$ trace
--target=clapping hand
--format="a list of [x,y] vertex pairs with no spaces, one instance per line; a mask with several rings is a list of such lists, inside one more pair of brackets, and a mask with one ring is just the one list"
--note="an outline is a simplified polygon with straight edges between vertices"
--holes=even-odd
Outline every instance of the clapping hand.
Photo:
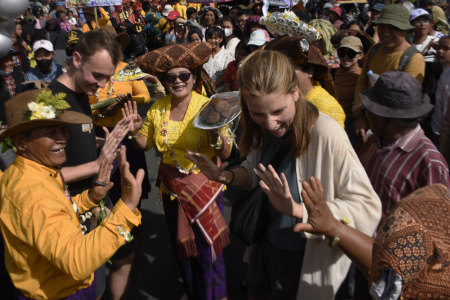
[[259,170],[254,169],[255,174],[261,179],[259,184],[262,189],[266,194],[274,207],[278,212],[285,214],[292,217],[301,218],[303,217],[303,208],[300,204],[295,202],[292,197],[287,180],[284,174],[282,173],[280,178],[277,173],[270,164],[267,169],[261,164],[259,164]]
[[303,189],[301,193],[302,198],[308,213],[308,218],[307,223],[300,223],[294,226],[294,232],[305,231],[310,233],[327,235],[338,227],[342,225],[332,214],[324,198],[324,192],[323,187],[319,178],[310,177],[309,184],[305,181],[302,183]]
[[122,145],[117,154],[119,167],[121,178],[121,189],[122,191],[121,198],[125,205],[132,211],[136,209],[139,203],[142,192],[142,183],[145,173],[143,169],[139,169],[135,177],[131,174],[130,169],[130,165],[126,158],[126,147]]
[[124,119],[127,119],[130,123],[130,125],[129,130],[132,135],[137,135],[142,125],[142,119],[137,110],[137,104],[134,100],[134,102],[128,101],[128,103],[124,103],[124,109],[123,107],[122,112]]
[[96,180],[92,182],[94,183],[92,188],[89,192],[89,198],[93,203],[98,204],[101,200],[105,198],[109,190],[114,186],[114,182],[110,182],[111,172],[113,168],[112,163],[112,159],[110,158],[101,162],[99,171]]

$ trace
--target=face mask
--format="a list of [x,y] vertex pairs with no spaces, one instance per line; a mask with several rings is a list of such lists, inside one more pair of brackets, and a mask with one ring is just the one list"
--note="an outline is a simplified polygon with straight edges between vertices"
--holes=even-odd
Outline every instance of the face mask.
[[36,60],[36,64],[38,65],[39,69],[43,70],[47,70],[51,67],[53,60],[54,59],[42,59],[40,60]]
[[228,37],[234,32],[230,29],[225,29],[224,32],[226,37]]
[[4,70],[0,69],[0,76],[6,76],[4,77],[9,76],[13,73],[11,72],[7,72]]

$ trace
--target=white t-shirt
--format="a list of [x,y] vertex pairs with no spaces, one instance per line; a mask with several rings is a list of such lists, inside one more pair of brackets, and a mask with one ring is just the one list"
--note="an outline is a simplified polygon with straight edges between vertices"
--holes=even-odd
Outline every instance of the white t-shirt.
[[420,44],[414,44],[413,41],[413,37],[411,37],[409,41],[411,45],[415,46],[418,51],[422,53],[426,62],[431,62],[435,61],[435,58],[436,50],[433,49],[430,44],[432,42],[438,42],[439,38],[428,35],[424,42]]

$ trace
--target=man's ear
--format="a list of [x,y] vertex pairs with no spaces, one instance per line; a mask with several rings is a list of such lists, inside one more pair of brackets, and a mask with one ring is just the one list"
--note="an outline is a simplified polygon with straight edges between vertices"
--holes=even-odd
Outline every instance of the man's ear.
[[73,54],[73,66],[77,69],[79,69],[81,66],[82,62],[82,58],[80,53],[76,51],[74,51]]
[[11,139],[14,145],[18,150],[18,151],[22,151],[22,152],[26,151],[27,148],[25,136],[21,134],[17,135],[16,135],[12,137],[11,138]]

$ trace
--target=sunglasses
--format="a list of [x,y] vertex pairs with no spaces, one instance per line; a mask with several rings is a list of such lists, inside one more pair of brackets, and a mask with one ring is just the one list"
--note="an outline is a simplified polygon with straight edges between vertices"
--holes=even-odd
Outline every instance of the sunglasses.
[[183,82],[185,82],[189,80],[192,73],[182,73],[177,75],[167,74],[165,77],[165,81],[169,83],[173,83],[178,79],[179,79]]
[[349,51],[347,50],[340,49],[337,51],[338,57],[344,58],[346,56],[351,59],[355,58],[358,53],[354,51],[350,50]]

